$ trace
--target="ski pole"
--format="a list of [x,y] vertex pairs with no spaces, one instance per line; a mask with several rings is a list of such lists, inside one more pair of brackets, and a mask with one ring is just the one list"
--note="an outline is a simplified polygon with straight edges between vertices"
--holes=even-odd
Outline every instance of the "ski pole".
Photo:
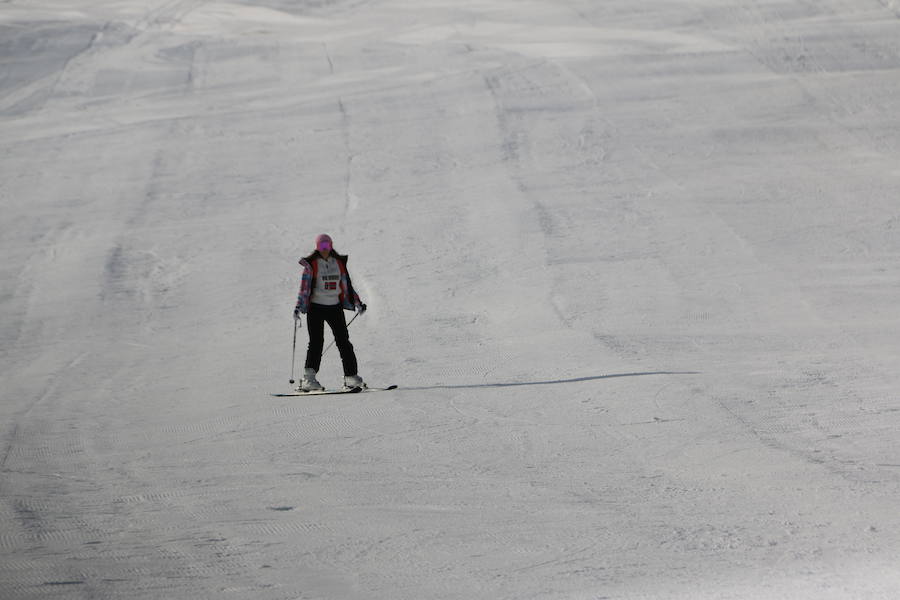
[[[358,316],[364,313],[358,312],[357,312],[351,320],[347,323],[347,327],[350,328],[349,327]],[[323,350],[322,355],[322,356],[335,344],[335,340],[331,340],[333,341]]]
[[290,385],[295,383],[294,374],[295,364],[296,348],[296,344],[298,324],[299,319],[295,319],[295,324],[293,336],[292,354],[291,377],[289,381]]

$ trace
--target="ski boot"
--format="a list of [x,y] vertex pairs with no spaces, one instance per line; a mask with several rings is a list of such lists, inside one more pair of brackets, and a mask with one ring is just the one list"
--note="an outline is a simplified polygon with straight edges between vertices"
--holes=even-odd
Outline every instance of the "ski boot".
[[346,375],[344,378],[344,390],[350,390],[356,388],[365,388],[366,385],[361,377],[357,374],[353,375]]
[[317,372],[311,368],[305,368],[303,377],[298,391],[308,392],[311,391],[320,391],[325,388],[317,381],[316,376]]

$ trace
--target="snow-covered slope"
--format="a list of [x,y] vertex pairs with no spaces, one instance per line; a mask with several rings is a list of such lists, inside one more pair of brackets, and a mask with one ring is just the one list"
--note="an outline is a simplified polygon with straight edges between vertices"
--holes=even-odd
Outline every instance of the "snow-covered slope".
[[[4,598],[502,599],[697,598],[895,598],[900,585],[900,446],[900,312],[900,162],[900,23],[896,3],[882,0],[428,1],[9,1],[0,5],[0,337],[0,596]],[[370,310],[350,328],[366,379],[401,390],[364,396],[270,397],[288,389],[298,260],[322,231],[332,233]],[[335,386],[341,374],[335,351],[326,355],[320,379]]]

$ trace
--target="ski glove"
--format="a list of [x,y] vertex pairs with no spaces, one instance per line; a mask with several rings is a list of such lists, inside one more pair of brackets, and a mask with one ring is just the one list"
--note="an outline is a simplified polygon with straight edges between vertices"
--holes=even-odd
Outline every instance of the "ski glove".
[[293,314],[295,321],[300,321],[301,319],[301,313],[299,308],[295,308]]
[[361,315],[365,313],[367,309],[367,308],[366,304],[362,303],[356,305],[356,309],[357,313]]

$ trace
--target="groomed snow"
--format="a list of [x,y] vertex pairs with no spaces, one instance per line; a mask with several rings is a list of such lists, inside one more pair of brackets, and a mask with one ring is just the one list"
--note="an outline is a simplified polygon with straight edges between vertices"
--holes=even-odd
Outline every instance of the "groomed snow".
[[[5,600],[71,598],[312,600],[895,599],[900,591],[900,199],[900,5],[892,0],[418,0],[96,0],[7,0],[0,4],[0,390],[0,596]],[[333,235],[370,310],[350,327],[364,376],[372,384],[400,384],[397,392],[277,399],[269,394],[289,391],[297,262],[321,231]],[[341,369],[335,350],[326,355],[319,380],[338,385]],[[305,349],[305,328],[299,332],[297,372]]]

